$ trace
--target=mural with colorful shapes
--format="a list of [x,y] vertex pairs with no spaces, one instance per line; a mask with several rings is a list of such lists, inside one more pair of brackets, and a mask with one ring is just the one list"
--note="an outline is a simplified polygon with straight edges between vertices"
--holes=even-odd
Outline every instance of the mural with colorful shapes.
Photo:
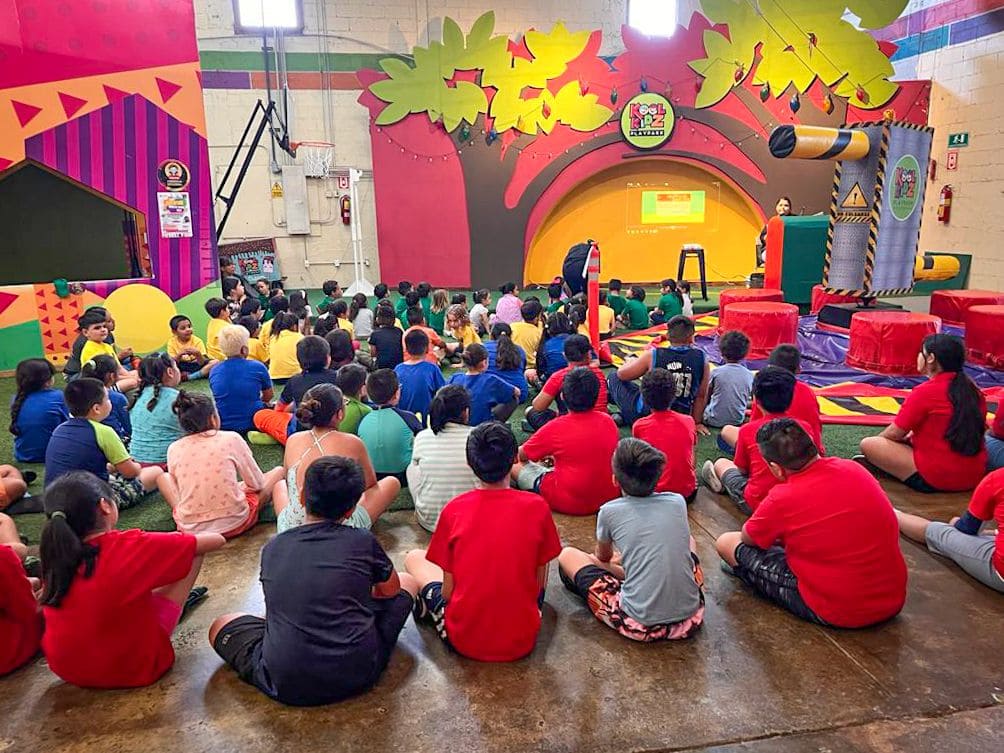
[[[0,181],[22,167],[26,159],[144,216],[151,274],[149,278],[106,281],[83,280],[69,292],[45,279],[32,284],[0,287],[0,371],[10,370],[23,358],[43,355],[58,366],[66,360],[75,335],[75,320],[89,305],[105,304],[117,321],[116,341],[143,353],[163,346],[169,335],[167,320],[177,312],[191,316],[197,329],[205,328],[204,300],[219,294],[212,195],[193,4],[189,3],[137,3],[121,0],[60,4],[56,12],[33,0],[0,0],[0,27],[16,31],[0,39]],[[157,205],[158,166],[171,158],[187,166],[192,180],[180,190],[188,194],[192,223],[191,237],[163,237]],[[51,279],[64,276],[54,267]]]

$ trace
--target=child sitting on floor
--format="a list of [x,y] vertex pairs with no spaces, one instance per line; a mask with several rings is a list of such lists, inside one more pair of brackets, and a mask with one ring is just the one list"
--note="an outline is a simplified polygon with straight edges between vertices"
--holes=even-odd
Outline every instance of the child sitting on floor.
[[646,414],[646,409],[641,399],[639,387],[634,381],[653,368],[665,368],[673,377],[677,384],[677,396],[672,406],[672,410],[692,416],[699,433],[705,434],[709,433],[702,423],[711,369],[704,352],[693,345],[695,326],[692,320],[681,315],[668,321],[666,337],[670,344],[669,348],[657,347],[645,349],[637,358],[629,359],[608,377],[609,398],[619,407],[623,425],[630,426],[637,418]]
[[339,367],[336,378],[336,384],[345,396],[344,417],[339,425],[339,431],[357,435],[359,425],[363,418],[371,412],[372,408],[362,401],[366,396],[366,383],[368,375],[366,368],[359,364],[352,363]]
[[122,392],[126,392],[135,388],[138,383],[138,376],[133,372],[128,372],[122,365],[113,345],[108,342],[109,332],[107,313],[100,321],[98,312],[93,312],[93,317],[87,317],[91,312],[87,312],[77,321],[81,332],[87,341],[82,348],[80,360],[82,373],[85,365],[100,356],[107,356],[115,365],[113,384]]
[[404,332],[397,325],[397,319],[392,308],[389,304],[382,302],[377,305],[374,319],[375,327],[369,338],[370,354],[375,369],[386,368],[394,368],[404,360],[404,348],[403,344]]
[[613,310],[617,319],[621,316],[626,304],[626,298],[621,294],[623,286],[622,280],[615,278],[611,278],[608,283],[607,288],[607,303]]
[[354,337],[361,341],[370,337],[373,331],[374,312],[368,307],[368,299],[366,295],[362,293],[357,293],[352,298],[348,314],[348,319],[352,324]]
[[[900,531],[906,537],[927,546],[930,551],[953,560],[969,575],[994,590],[1004,593],[1004,469],[998,469],[986,476],[977,487],[965,512],[948,523],[930,521],[920,516],[896,511]],[[985,521],[995,520],[997,531],[979,532]]]
[[562,549],[548,506],[537,496],[509,488],[510,472],[516,457],[517,443],[508,425],[493,421],[472,429],[466,447],[467,462],[479,480],[478,488],[452,499],[442,511],[427,551],[413,550],[406,555],[405,566],[420,588],[416,619],[433,623],[441,639],[461,655],[480,661],[515,661],[532,652],[540,626],[542,605],[550,562]]
[[450,306],[448,290],[442,289],[437,289],[432,294],[432,300],[428,315],[428,324],[439,335],[444,335],[447,324],[447,313]]
[[[95,323],[107,323],[109,317],[106,309],[102,306],[89,306],[77,320],[77,335],[71,347],[71,351],[63,368],[64,377],[69,381],[78,376],[81,368],[81,354],[89,339],[83,334],[84,329]],[[107,344],[114,345],[114,334],[109,330],[106,340]]]
[[470,311],[470,317],[471,323],[480,337],[484,337],[488,334],[489,328],[489,308],[491,304],[491,292],[487,289],[482,288],[475,292],[473,296],[474,303]]
[[[563,350],[567,365],[552,374],[534,399],[531,408],[526,411],[526,420],[531,429],[535,431],[560,414],[567,412],[559,398],[565,376],[571,369],[581,367],[589,368],[599,379],[600,388],[594,409],[606,415],[608,406],[606,381],[598,365],[598,361],[594,361],[590,342],[584,335],[577,334],[569,336],[564,342]],[[556,401],[557,412],[550,410],[550,405]]]
[[182,381],[187,381],[205,378],[217,361],[209,359],[205,343],[194,334],[191,319],[183,315],[176,315],[170,319],[169,324],[172,334],[167,343],[167,353],[175,359],[182,374]]
[[526,377],[526,354],[521,348],[513,343],[510,325],[503,323],[496,323],[491,330],[492,339],[484,341],[483,345],[488,355],[488,372],[496,375],[512,386],[520,391],[520,403],[526,403],[529,393]]
[[677,288],[680,293],[682,300],[682,315],[692,318],[694,317],[694,310],[691,295],[691,287],[690,283],[684,280],[677,281]]
[[610,416],[594,409],[598,398],[600,381],[588,367],[577,367],[567,373],[562,383],[561,396],[569,412],[548,422],[519,449],[519,464],[513,468],[513,479],[520,489],[540,493],[555,512],[573,515],[593,515],[602,504],[618,495],[610,475],[610,461],[619,438],[618,429]]
[[420,329],[414,329],[405,334],[404,343],[407,354],[405,361],[393,369],[400,384],[401,394],[398,406],[402,409],[419,415],[423,422],[427,422],[428,410],[433,396],[439,388],[443,387],[446,383],[438,364],[432,363],[427,359],[429,340],[425,332]]
[[227,614],[215,619],[209,631],[209,642],[221,657],[237,671],[239,677],[279,702],[302,707],[337,702],[373,687],[385,669],[418,590],[416,581],[405,573],[398,577],[389,558],[370,532],[343,524],[358,504],[364,489],[364,476],[358,464],[349,458],[325,457],[314,461],[305,474],[304,491],[306,510],[305,524],[283,533],[265,545],[261,559],[261,578],[265,602],[265,618],[242,614]]
[[928,381],[912,389],[893,421],[880,435],[863,439],[860,444],[864,459],[871,465],[891,475],[916,492],[929,493],[964,491],[975,488],[983,478],[987,463],[987,451],[984,441],[986,401],[981,391],[964,371],[965,347],[961,338],[946,334],[937,334],[926,337],[917,361],[917,368],[928,377]]
[[365,446],[358,437],[341,432],[337,428],[344,417],[344,399],[340,390],[332,384],[319,384],[305,394],[297,409],[297,422],[303,430],[291,436],[286,446],[284,461],[286,480],[275,487],[273,505],[277,515],[277,529],[280,534],[306,522],[305,502],[300,493],[308,467],[318,458],[327,455],[341,456],[356,461],[363,471],[364,491],[360,502],[346,521],[346,525],[368,529],[390,506],[402,487],[396,478],[377,479]]
[[268,362],[268,354],[259,337],[262,326],[259,320],[253,316],[240,316],[235,324],[244,327],[249,332],[248,351],[249,349],[248,358],[264,364]]
[[[163,473],[163,469],[155,466],[144,468],[133,459],[114,430],[101,422],[111,413],[111,404],[106,387],[96,379],[81,377],[67,385],[64,395],[71,417],[54,430],[46,451],[45,476],[47,488],[61,476],[74,471],[88,471],[110,485],[114,492],[111,498],[120,509],[131,507],[156,488],[158,479]],[[109,473],[109,466],[114,467],[114,473]]]
[[349,318],[349,304],[344,300],[337,300],[328,308],[335,325],[339,329],[344,330],[349,334],[350,340],[354,338],[354,326]]
[[227,304],[229,317],[231,323],[235,323],[240,315],[240,308],[246,296],[246,292],[240,279],[233,276],[222,277],[221,286],[223,297]]
[[398,378],[392,369],[377,370],[368,376],[366,388],[369,399],[375,408],[362,419],[358,427],[358,435],[366,447],[378,479],[390,476],[398,479],[402,486],[408,485],[405,472],[411,461],[414,437],[422,428],[422,424],[414,414],[398,407],[401,392]]
[[45,587],[41,597],[46,625],[42,645],[49,668],[64,681],[81,687],[121,688],[151,685],[175,663],[171,637],[187,601],[205,596],[205,588],[191,592],[205,554],[223,547],[225,539],[217,534],[149,533],[138,530],[115,531],[119,515],[114,492],[106,482],[86,472],[66,473],[48,487],[45,502],[47,521],[41,535],[40,552]]
[[607,293],[604,291],[599,291],[598,298],[599,330],[600,339],[603,340],[609,339],[613,334],[615,326],[616,316],[614,311],[607,303]]
[[428,339],[429,344],[425,358],[431,363],[437,366],[446,355],[456,349],[457,345],[452,343],[452,347],[448,346],[436,332],[426,325],[426,321],[422,309],[418,306],[414,306],[407,309],[406,316],[408,327],[404,332],[403,338],[406,339],[411,332],[422,331]]
[[526,356],[528,369],[537,369],[537,354],[542,338],[542,330],[540,324],[542,308],[538,302],[528,299],[520,308],[521,321],[510,324],[512,341],[523,350]]
[[449,307],[446,317],[446,326],[450,335],[460,343],[461,348],[465,348],[474,343],[481,344],[481,338],[473,328],[466,309],[463,305],[456,304]]
[[318,305],[318,310],[323,314],[329,310],[331,305],[338,299],[342,297],[343,292],[339,284],[336,280],[327,280],[322,283],[322,291],[324,295]]
[[646,292],[641,286],[634,285],[629,288],[622,312],[618,317],[627,329],[635,331],[643,330],[649,328],[649,315],[648,310],[644,303]]
[[291,312],[277,314],[272,321],[271,340],[268,346],[269,354],[269,363],[268,367],[269,375],[273,381],[284,381],[300,373],[301,369],[296,356],[297,346],[304,336],[300,331],[297,316]]
[[43,358],[31,358],[18,363],[15,373],[16,392],[10,406],[11,416],[9,431],[14,437],[14,455],[17,462],[36,463],[44,462],[46,448],[52,433],[59,424],[69,418],[62,391],[52,387],[55,370],[49,361]]
[[[794,375],[784,369],[774,366],[768,366],[758,372],[753,382],[753,395],[766,413],[763,417],[739,427],[734,461],[724,458],[705,462],[700,476],[714,493],[726,493],[743,513],[750,514],[757,508],[772,488],[778,483],[778,479],[761,453],[757,440],[757,433],[760,428],[775,418],[793,417],[790,412],[796,381]],[[810,425],[798,419],[800,424],[811,438],[818,450],[820,439]]]
[[689,503],[696,499],[695,448],[697,437],[696,426],[690,416],[673,411],[670,407],[675,399],[678,386],[671,374],[663,368],[655,368],[643,376],[641,383],[642,398],[650,413],[633,424],[631,435],[647,442],[666,456],[666,462],[656,487],[657,492],[673,492],[682,496]]
[[539,385],[544,384],[552,374],[569,365],[564,355],[564,342],[575,332],[567,315],[561,310],[548,316],[547,322],[533,358],[534,366],[529,366],[531,352],[527,351],[528,367],[525,376],[530,384]]
[[[641,642],[683,639],[692,636],[703,624],[704,608],[703,575],[689,527],[686,503],[678,493],[655,493],[666,459],[663,453],[640,439],[627,438],[620,440],[612,460],[612,469],[622,496],[603,505],[598,512],[594,555],[568,546],[559,555],[559,573],[567,588],[586,601],[589,610],[597,619],[623,636]],[[614,562],[615,552],[621,556]]]
[[0,678],[26,663],[38,653],[43,627],[40,610],[35,594],[41,587],[40,580],[27,578],[22,562],[27,548],[22,544],[13,520],[0,512],[0,633],[3,637],[0,647]]
[[489,420],[507,421],[518,405],[520,396],[519,390],[508,383],[495,374],[487,373],[488,362],[487,351],[481,343],[474,343],[467,347],[460,356],[466,369],[465,373],[454,374],[448,384],[461,386],[467,390],[471,399],[469,422],[472,427]]
[[395,304],[395,313],[403,329],[408,327],[405,313],[408,308],[413,305],[418,305],[418,300],[417,293],[412,299],[414,303],[408,303],[408,295],[413,292],[412,287],[412,283],[408,281],[400,281],[397,286],[398,294],[398,298]]
[[547,286],[548,300],[548,304],[545,309],[546,313],[550,314],[561,309],[565,306],[564,293],[564,286],[562,282],[557,281],[553,281]]
[[749,354],[750,340],[743,332],[734,330],[723,333],[719,341],[719,349],[725,363],[711,371],[708,389],[708,403],[703,415],[703,422],[707,427],[720,428],[727,426],[739,426],[745,419],[745,415],[751,399],[753,373],[740,362]]
[[180,393],[177,388],[181,381],[181,373],[172,357],[164,353],[155,353],[143,358],[139,370],[141,376],[140,391],[130,413],[133,430],[133,435],[130,448],[134,458],[142,465],[159,465],[166,468],[168,449],[172,443],[184,436],[185,432],[180,425],[173,407]]
[[132,429],[127,397],[117,389],[117,377],[120,366],[113,357],[105,355],[99,355],[83,362],[80,377],[100,380],[107,388],[112,410],[102,423],[112,428],[123,442],[128,446],[132,433]]
[[739,532],[724,533],[718,539],[715,546],[727,570],[764,597],[803,620],[843,628],[865,627],[890,619],[900,612],[906,599],[907,569],[900,549],[895,513],[880,485],[864,469],[849,460],[820,457],[805,424],[791,417],[759,422],[755,438],[759,454],[776,482]]
[[223,299],[214,297],[207,300],[204,305],[205,310],[210,318],[207,326],[205,343],[208,357],[213,360],[220,361],[226,358],[219,346],[219,334],[224,327],[232,324],[227,302]]
[[656,325],[665,323],[675,316],[683,314],[683,297],[677,288],[677,284],[675,280],[667,278],[661,281],[661,296],[650,317],[652,324]]
[[243,433],[253,429],[255,413],[265,407],[273,399],[273,385],[265,364],[247,359],[249,335],[245,328],[229,324],[219,333],[219,345],[225,358],[212,369],[209,376],[209,382],[220,418],[222,429]]
[[264,474],[254,458],[248,445],[238,433],[220,430],[220,420],[211,398],[203,394],[181,393],[175,401],[174,411],[186,436],[172,443],[167,453],[168,473],[161,477],[158,485],[173,514],[178,530],[190,533],[218,533],[229,539],[247,531],[257,523],[260,509],[269,503],[275,484],[283,479],[284,469],[280,466]]

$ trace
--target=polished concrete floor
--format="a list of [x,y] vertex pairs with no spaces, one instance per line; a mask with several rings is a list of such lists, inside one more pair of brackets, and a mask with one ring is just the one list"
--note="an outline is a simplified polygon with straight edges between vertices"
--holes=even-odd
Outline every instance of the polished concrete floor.
[[[285,708],[265,698],[225,668],[205,641],[207,626],[218,613],[263,608],[257,572],[259,550],[271,532],[263,526],[208,559],[200,581],[210,587],[211,597],[182,623],[175,634],[177,665],[154,687],[131,691],[85,691],[60,683],[41,660],[0,681],[0,751],[102,751],[154,753],[213,751],[612,751],[697,750],[795,753],[805,751],[953,751],[1000,753],[1004,748],[1003,596],[972,581],[951,564],[904,540],[902,545],[910,570],[909,599],[900,617],[878,628],[850,632],[806,625],[750,595],[742,585],[719,570],[711,543],[717,534],[737,528],[741,520],[724,499],[702,490],[691,511],[691,523],[706,570],[708,605],[704,630],[689,642],[635,646],[597,623],[552,575],[538,647],[528,659],[509,665],[480,664],[449,654],[430,631],[407,624],[385,677],[371,693],[340,705],[313,709]],[[378,523],[375,533],[399,565],[405,551],[428,540],[407,512]],[[964,495],[918,499],[888,486],[896,505],[946,519],[964,508]],[[566,543],[591,546],[593,520],[559,517],[559,528]]]

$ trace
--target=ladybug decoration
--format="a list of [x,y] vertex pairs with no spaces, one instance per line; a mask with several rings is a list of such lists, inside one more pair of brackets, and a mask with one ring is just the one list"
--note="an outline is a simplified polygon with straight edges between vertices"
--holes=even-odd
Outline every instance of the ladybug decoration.
[[736,83],[741,82],[744,77],[744,71],[741,65],[736,68],[734,75],[734,79]]

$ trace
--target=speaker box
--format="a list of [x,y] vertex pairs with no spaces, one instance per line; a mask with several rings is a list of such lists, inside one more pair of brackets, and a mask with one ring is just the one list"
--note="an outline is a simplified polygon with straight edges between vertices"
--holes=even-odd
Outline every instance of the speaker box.
[[855,303],[835,304],[827,304],[819,311],[817,323],[831,327],[849,330],[852,317],[854,313],[865,311],[902,311],[903,307],[899,305],[877,301],[867,306]]

